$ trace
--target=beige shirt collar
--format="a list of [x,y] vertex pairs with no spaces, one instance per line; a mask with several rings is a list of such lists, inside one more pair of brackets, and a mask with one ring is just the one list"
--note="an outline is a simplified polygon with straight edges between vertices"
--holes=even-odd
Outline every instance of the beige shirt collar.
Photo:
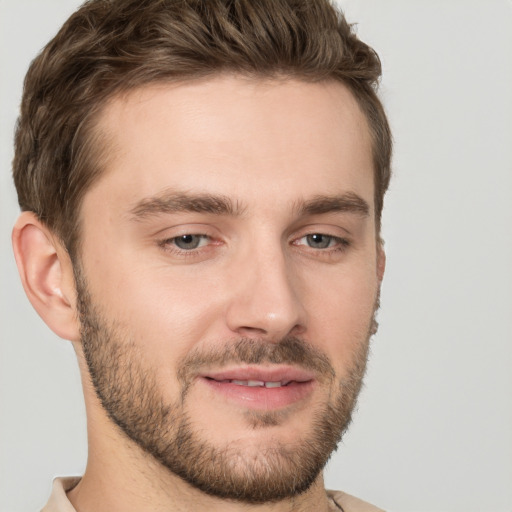
[[[53,483],[52,492],[48,503],[40,512],[77,512],[68,499],[66,492],[74,488],[80,480],[80,477],[68,477],[66,478],[56,478]],[[327,491],[328,495],[338,504],[338,508],[333,506],[333,511],[340,511],[339,506],[343,512],[384,512],[384,511],[359,499],[339,491]]]
[[76,511],[67,497],[66,492],[74,488],[80,480],[80,477],[68,477],[66,478],[57,478],[53,481],[52,492],[49,500],[45,507],[40,512],[76,512]]

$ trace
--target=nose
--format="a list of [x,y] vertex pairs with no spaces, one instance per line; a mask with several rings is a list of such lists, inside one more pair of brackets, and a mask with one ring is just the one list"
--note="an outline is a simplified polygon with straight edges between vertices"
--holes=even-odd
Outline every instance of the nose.
[[287,336],[302,334],[306,328],[306,312],[300,299],[300,283],[291,266],[287,261],[282,249],[277,249],[273,251],[258,251],[253,249],[236,263],[231,266],[230,279],[230,298],[226,315],[226,321],[230,330],[243,337],[264,338],[269,341],[277,342]]

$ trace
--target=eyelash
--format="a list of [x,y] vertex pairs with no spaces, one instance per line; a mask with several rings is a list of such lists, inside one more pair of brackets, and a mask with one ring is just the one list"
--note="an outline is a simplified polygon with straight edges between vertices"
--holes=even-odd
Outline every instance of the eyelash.
[[176,245],[176,241],[183,238],[187,236],[192,236],[199,237],[203,239],[207,239],[211,242],[213,238],[208,235],[200,233],[184,233],[183,235],[179,235],[174,237],[166,238],[162,240],[158,241],[158,245],[165,251],[170,252],[176,255],[184,257],[192,257],[198,254],[199,251],[207,250],[211,243],[197,248],[188,249],[182,249]]
[[313,250],[323,252],[327,252],[329,249],[333,251],[343,251],[350,247],[351,243],[348,239],[320,232],[313,232],[303,236],[297,239],[292,243],[295,245],[299,245],[295,242],[312,237],[318,236],[323,237],[329,239],[329,243],[333,242],[337,245],[330,247],[316,248],[309,246],[308,247]]
[[[205,251],[210,250],[212,245],[220,245],[220,243],[215,244],[214,239],[210,236],[203,233],[184,233],[183,235],[179,235],[158,241],[158,245],[165,251],[180,257],[196,257]],[[313,232],[294,239],[290,245],[297,246],[304,246],[310,255],[313,253],[318,256],[327,257],[336,255],[345,252],[352,246],[352,242],[348,239],[319,232]],[[187,236],[193,236],[205,239],[210,242],[195,248],[187,249],[183,249],[177,246],[176,241]],[[331,247],[319,248],[311,247],[305,244],[299,244],[298,242],[309,237],[315,236],[322,236],[329,239],[329,243],[334,242],[335,245]]]

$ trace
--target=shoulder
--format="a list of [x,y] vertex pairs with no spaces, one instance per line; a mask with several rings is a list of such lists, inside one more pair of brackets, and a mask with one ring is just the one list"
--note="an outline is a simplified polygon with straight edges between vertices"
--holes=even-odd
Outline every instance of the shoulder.
[[328,496],[332,498],[343,510],[343,512],[384,512],[384,510],[368,503],[355,497],[340,491],[327,491]]
[[56,478],[53,483],[51,496],[48,502],[41,512],[76,512],[67,497],[66,492],[70,490],[76,486],[80,480],[80,477],[69,477],[67,478]]

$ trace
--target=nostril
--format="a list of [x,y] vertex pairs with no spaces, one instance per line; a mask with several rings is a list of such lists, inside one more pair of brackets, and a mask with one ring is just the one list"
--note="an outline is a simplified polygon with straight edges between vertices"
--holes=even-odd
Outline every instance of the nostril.
[[246,326],[242,326],[237,329],[237,332],[245,337],[258,337],[256,338],[266,337],[268,333],[266,329],[255,327]]
[[288,268],[283,265],[276,264],[272,266],[266,265],[264,270],[254,273],[247,272],[247,262],[245,262],[244,271],[241,275],[246,275],[236,282],[231,283],[232,287],[229,293],[226,314],[226,323],[231,331],[245,337],[256,337],[271,340],[278,340],[290,335],[292,332],[298,334],[304,330],[302,326],[306,320],[306,314],[301,300],[296,292],[291,279],[287,276]]

